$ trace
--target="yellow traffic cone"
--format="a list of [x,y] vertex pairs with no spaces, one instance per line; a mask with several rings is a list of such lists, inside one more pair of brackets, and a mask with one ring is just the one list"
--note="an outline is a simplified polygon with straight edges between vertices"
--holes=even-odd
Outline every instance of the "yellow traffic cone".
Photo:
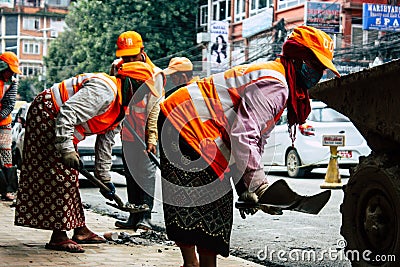
[[319,187],[322,189],[340,189],[343,187],[339,171],[337,148],[339,146],[345,146],[345,135],[324,135],[322,142],[323,146],[329,146],[331,155],[330,158],[327,170],[325,177],[325,182]]
[[338,159],[337,150],[337,146],[330,146],[331,157],[330,158],[328,166],[326,175],[325,176],[325,182],[319,187],[322,189],[341,189],[343,185],[342,186],[341,177],[339,171],[339,167],[337,159]]

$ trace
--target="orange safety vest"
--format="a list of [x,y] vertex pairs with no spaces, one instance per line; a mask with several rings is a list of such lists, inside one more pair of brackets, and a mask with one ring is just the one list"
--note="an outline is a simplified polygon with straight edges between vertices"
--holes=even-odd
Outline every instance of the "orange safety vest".
[[[75,144],[84,139],[86,135],[98,134],[102,134],[117,127],[123,117],[120,116],[122,105],[121,95],[118,91],[121,87],[120,80],[115,77],[102,73],[86,73],[68,79],[58,84],[53,85],[51,88],[52,99],[58,112],[60,107],[71,97],[81,89],[88,80],[93,79],[97,79],[97,82],[100,82],[111,88],[114,94],[114,101],[109,106],[108,110],[90,119],[86,122],[75,126],[74,137],[74,144]],[[123,110],[125,113],[125,106]]]
[[[10,86],[5,86],[4,81],[0,80],[0,109],[1,111],[2,107],[1,101],[7,91],[9,90]],[[7,117],[0,121],[0,126],[4,126],[10,124],[12,121],[12,116],[10,113]]]
[[[148,94],[142,101],[135,104],[130,104],[126,111],[126,115],[125,118],[124,123],[129,123],[143,141],[145,141],[146,133],[146,129],[145,129],[147,117],[147,110]],[[132,142],[136,139],[127,127],[122,127],[122,141],[128,141]]]
[[[235,119],[235,115],[244,94],[244,88],[258,88],[256,87],[247,87],[256,82],[264,79],[277,80],[287,87],[284,68],[282,64],[276,61],[257,63],[249,65],[240,65],[224,72],[213,75],[181,88],[160,104],[161,110],[191,147],[201,155],[221,179],[229,164],[230,158],[230,143],[229,134],[231,126]],[[266,122],[266,127],[270,127],[272,122]],[[278,119],[281,112],[276,115],[274,121]]]

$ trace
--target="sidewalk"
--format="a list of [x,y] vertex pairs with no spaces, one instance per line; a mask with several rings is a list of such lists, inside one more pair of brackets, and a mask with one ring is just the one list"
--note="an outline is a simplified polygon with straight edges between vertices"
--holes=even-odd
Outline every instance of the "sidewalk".
[[[170,246],[158,244],[151,245],[119,244],[112,242],[104,244],[83,245],[86,253],[71,253],[48,250],[44,248],[45,243],[49,241],[51,232],[32,228],[20,227],[14,225],[14,208],[10,208],[10,202],[4,202],[0,201],[0,212],[1,216],[0,223],[0,258],[1,266],[7,267],[11,266],[15,267],[30,266],[86,266],[90,267],[97,266],[164,266],[177,267],[182,265],[182,262],[179,249],[175,246]],[[87,226],[95,232],[101,235],[106,232],[120,232],[114,226],[115,219],[85,210]],[[218,266],[222,267],[245,266],[262,266],[233,256],[226,258],[218,256]],[[124,230],[128,234],[134,234],[134,231]]]

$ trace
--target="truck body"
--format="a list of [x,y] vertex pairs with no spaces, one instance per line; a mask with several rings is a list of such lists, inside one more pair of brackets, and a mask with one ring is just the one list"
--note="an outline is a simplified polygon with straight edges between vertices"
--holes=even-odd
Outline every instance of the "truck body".
[[341,206],[342,220],[341,233],[347,242],[346,251],[359,256],[351,259],[353,266],[397,266],[400,259],[400,131],[400,60],[395,60],[375,67],[320,83],[309,91],[310,97],[324,102],[329,106],[350,118],[353,123],[364,137],[372,151],[368,157],[361,157],[358,165],[350,171],[350,177],[347,184],[344,188],[344,198]]

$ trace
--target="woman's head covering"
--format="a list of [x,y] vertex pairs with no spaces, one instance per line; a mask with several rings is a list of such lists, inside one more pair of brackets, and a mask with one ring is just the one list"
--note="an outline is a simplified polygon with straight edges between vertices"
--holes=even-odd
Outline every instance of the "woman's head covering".
[[175,57],[171,59],[169,63],[168,68],[163,71],[165,75],[169,75],[174,73],[177,72],[181,72],[192,71],[193,69],[193,65],[191,61],[188,58],[184,57]]
[[12,52],[7,51],[9,52],[4,52],[4,53],[0,55],[0,60],[1,60],[8,64],[9,68],[15,73],[18,74],[22,74],[22,73],[19,69],[19,61],[17,56]]
[[333,41],[330,36],[321,30],[315,28],[310,26],[300,26],[295,28],[291,34],[288,38],[288,41],[291,40],[295,41],[310,49],[320,62],[327,68],[334,72],[336,76],[340,77],[340,75],[336,68],[333,64],[333,53],[334,45]]
[[[289,126],[297,124],[303,124],[311,111],[309,96],[306,88],[299,87],[296,82],[296,72],[293,59],[297,59],[304,60],[317,58],[319,62],[327,68],[331,70],[340,78],[340,75],[332,63],[333,55],[333,41],[326,33],[318,29],[308,26],[300,26],[295,28],[282,47],[282,54],[280,59],[286,70],[286,77],[289,87],[289,97],[287,102],[288,116],[288,122]],[[292,138],[293,141],[294,136]]]
[[159,97],[159,95],[155,89],[154,86],[154,80],[153,78],[154,72],[150,65],[144,62],[136,61],[138,62],[130,62],[122,64],[118,71],[118,75],[121,76],[125,76],[138,80],[143,81],[149,88],[152,94],[158,97]]

